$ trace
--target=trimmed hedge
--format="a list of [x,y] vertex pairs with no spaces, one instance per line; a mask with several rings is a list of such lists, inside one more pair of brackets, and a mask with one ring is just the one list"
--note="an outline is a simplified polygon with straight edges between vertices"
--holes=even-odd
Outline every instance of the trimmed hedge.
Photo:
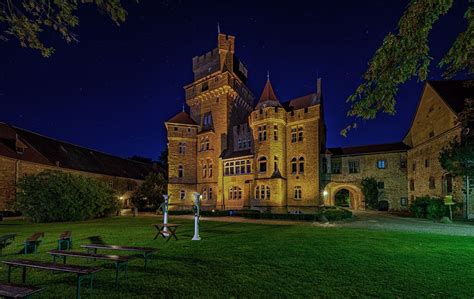
[[19,190],[13,207],[25,216],[30,218],[36,222],[82,221],[93,218],[106,216],[116,212],[120,205],[113,189],[103,182],[89,177],[56,171],[45,171],[38,174],[28,175],[20,179],[18,186]]

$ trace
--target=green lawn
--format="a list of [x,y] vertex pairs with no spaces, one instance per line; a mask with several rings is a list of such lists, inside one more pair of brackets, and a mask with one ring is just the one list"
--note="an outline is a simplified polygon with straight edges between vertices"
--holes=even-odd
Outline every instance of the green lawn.
[[[143,259],[131,261],[128,281],[123,280],[117,289],[114,284],[114,270],[112,263],[69,259],[70,264],[100,265],[105,268],[95,279],[93,292],[83,287],[82,297],[155,297],[159,296],[190,297],[276,297],[443,297],[474,298],[474,238],[411,233],[371,231],[359,229],[321,228],[308,226],[266,225],[214,222],[202,222],[201,230],[202,241],[191,241],[193,225],[189,220],[175,220],[171,222],[184,224],[178,230],[179,241],[172,240],[166,244],[162,239],[153,240],[155,229],[151,226],[158,218],[146,217],[141,218],[119,217],[78,223],[34,224],[18,221],[0,221],[0,234],[18,233],[16,241],[4,251],[2,259],[24,258],[20,253],[23,240],[35,231],[45,231],[45,241],[39,248],[39,253],[27,255],[28,259],[51,261],[51,257],[45,252],[56,247],[58,234],[65,230],[73,230],[75,249],[89,242],[88,237],[100,236],[109,244],[159,247],[160,251],[151,262],[149,269],[143,270]],[[75,276],[68,274],[58,274],[33,270],[28,273],[28,283],[45,287],[42,297],[73,298],[75,290]],[[0,264],[1,281],[6,279],[6,267]],[[21,271],[17,270],[13,275],[14,281],[21,282]]]

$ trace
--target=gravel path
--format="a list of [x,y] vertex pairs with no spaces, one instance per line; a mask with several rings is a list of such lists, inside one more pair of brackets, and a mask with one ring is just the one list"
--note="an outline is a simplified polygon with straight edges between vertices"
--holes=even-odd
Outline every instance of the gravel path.
[[[324,224],[316,222],[314,223],[302,221],[269,220],[265,219],[248,219],[240,217],[201,217],[201,221],[214,221],[223,222],[246,223],[263,224],[286,225],[301,225],[314,226],[328,228],[346,227],[351,228],[361,228],[375,230],[398,231],[429,233],[464,236],[474,236],[474,223],[452,224],[447,224],[437,223],[429,220],[413,218],[401,217],[381,212],[365,211],[355,211],[353,219],[337,222]],[[182,215],[178,216],[171,216],[171,218],[179,218],[192,219],[193,215]]]

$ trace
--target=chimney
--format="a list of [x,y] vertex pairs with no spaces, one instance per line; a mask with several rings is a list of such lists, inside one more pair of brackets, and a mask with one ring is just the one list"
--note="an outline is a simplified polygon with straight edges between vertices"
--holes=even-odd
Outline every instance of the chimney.
[[317,86],[316,90],[317,98],[320,100],[322,96],[322,80],[323,79],[319,78],[317,80]]

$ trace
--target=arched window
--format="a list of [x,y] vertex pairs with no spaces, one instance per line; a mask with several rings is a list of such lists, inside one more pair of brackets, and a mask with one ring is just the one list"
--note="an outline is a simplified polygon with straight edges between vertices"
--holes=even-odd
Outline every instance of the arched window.
[[184,166],[180,165],[178,167],[178,176],[179,178],[183,178],[184,176],[184,172],[183,167]]
[[266,199],[270,199],[270,188],[268,185],[266,188]]
[[202,178],[206,178],[207,174],[207,165],[204,164],[202,168]]
[[255,190],[255,199],[259,199],[260,192],[260,188],[258,185]]
[[261,194],[260,192],[260,197],[261,199],[265,199],[265,186],[263,185],[260,186],[260,190]]
[[322,173],[324,174],[328,173],[328,164],[327,159],[328,158],[324,157],[322,159]]
[[261,172],[262,173],[267,171],[267,161],[266,157],[260,157],[258,161],[259,163],[259,172]]
[[180,192],[179,196],[180,200],[184,200],[185,198],[185,190],[180,190]]
[[212,187],[209,187],[208,192],[209,192],[208,195],[209,200],[212,200],[213,198],[213,192]]
[[430,176],[429,179],[429,187],[430,189],[434,189],[436,188],[435,179],[433,176]]
[[208,169],[209,177],[212,178],[213,172],[213,165],[211,164],[210,163]]
[[296,158],[293,158],[291,161],[291,172],[292,174],[296,174],[297,172],[297,162]]
[[304,173],[304,158],[302,157],[300,157],[298,163],[299,161],[299,171],[300,175],[302,173]]
[[229,199],[234,200],[236,200],[241,199],[242,195],[242,191],[241,188],[234,186],[229,189]]
[[205,150],[209,150],[210,148],[209,137],[206,137],[205,140]]
[[207,188],[205,187],[203,187],[202,192],[202,198],[203,200],[207,200],[208,199],[207,194]]

